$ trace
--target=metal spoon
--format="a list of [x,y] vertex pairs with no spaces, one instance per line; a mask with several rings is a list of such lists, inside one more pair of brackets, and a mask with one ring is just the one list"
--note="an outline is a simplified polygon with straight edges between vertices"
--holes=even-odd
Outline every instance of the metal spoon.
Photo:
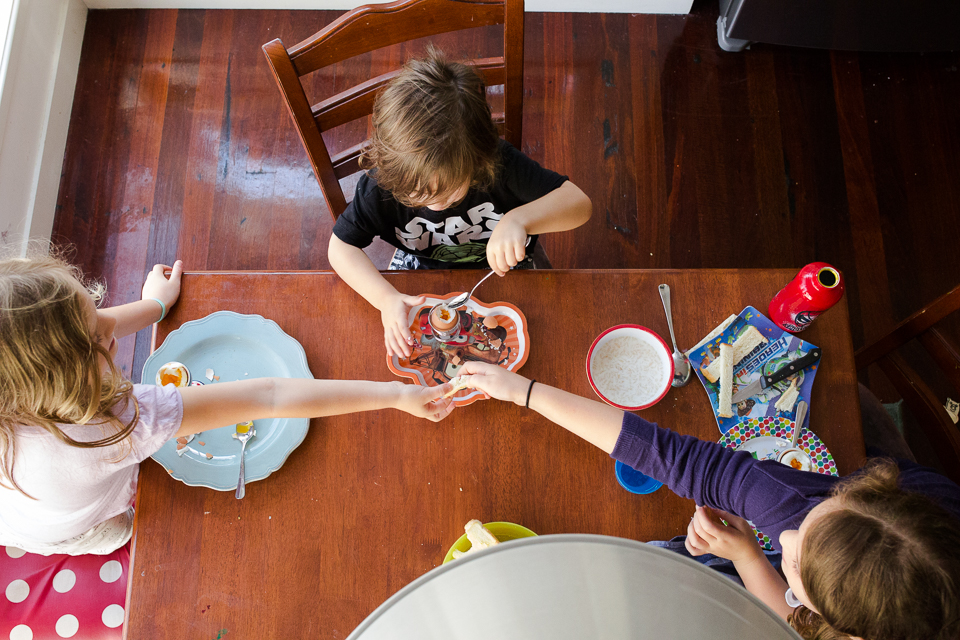
[[470,298],[475,290],[488,278],[496,272],[491,271],[481,279],[468,293],[464,293],[449,301],[444,305],[448,308],[452,310],[456,309],[464,305]]
[[808,453],[797,447],[800,432],[803,428],[803,422],[806,416],[808,406],[805,401],[800,401],[797,405],[794,432],[789,447],[779,454],[777,460],[782,463],[785,456],[793,451],[797,456],[805,459],[808,467],[812,467],[812,460]]
[[233,437],[241,442],[242,446],[241,451],[241,459],[238,484],[235,495],[236,499],[242,499],[245,495],[245,476],[244,472],[245,448],[248,441],[257,434],[254,429],[250,428],[250,430],[245,433],[234,433]]
[[674,350],[672,354],[674,365],[674,375],[671,384],[674,387],[681,387],[685,385],[689,382],[691,375],[691,369],[687,358],[678,349],[674,333],[670,300],[670,289],[668,285],[664,284],[659,284],[659,291],[662,301]]

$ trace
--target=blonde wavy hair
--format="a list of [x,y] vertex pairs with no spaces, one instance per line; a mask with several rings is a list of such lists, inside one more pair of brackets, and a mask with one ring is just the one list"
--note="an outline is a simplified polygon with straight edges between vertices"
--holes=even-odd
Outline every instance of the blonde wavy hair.
[[467,184],[485,191],[494,185],[499,158],[498,135],[486,98],[484,81],[474,68],[466,64],[448,61],[439,50],[429,46],[425,58],[409,60],[400,73],[385,86],[376,99],[372,115],[373,133],[361,157],[361,168],[374,170],[378,186],[392,194],[396,200],[409,207],[418,207],[438,197],[450,195]]
[[838,485],[832,494],[839,500],[839,507],[827,513],[810,528],[802,543],[800,579],[811,602],[820,614],[801,605],[790,617],[790,624],[807,640],[846,640],[851,636],[872,640],[956,640],[960,635],[960,520],[925,496],[900,489],[897,481],[899,470],[891,460],[876,459],[863,472]]
[[[26,494],[15,481],[13,474],[16,451],[16,433],[24,425],[40,427],[67,445],[83,448],[106,447],[123,442],[133,430],[139,418],[139,407],[132,393],[132,385],[115,366],[110,355],[91,332],[84,302],[84,284],[80,271],[57,255],[41,255],[36,257],[0,259],[0,372],[0,486]],[[104,437],[93,441],[75,441],[60,428],[60,424],[94,424],[101,427]],[[133,402],[134,417],[125,425],[117,416]],[[87,290],[97,300],[104,288],[94,285]]]

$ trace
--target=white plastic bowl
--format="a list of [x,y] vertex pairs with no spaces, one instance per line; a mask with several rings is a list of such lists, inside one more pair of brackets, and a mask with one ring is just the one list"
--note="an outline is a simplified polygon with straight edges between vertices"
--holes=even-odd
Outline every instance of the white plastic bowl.
[[[662,338],[650,329],[639,325],[628,325],[624,324],[612,327],[603,332],[595,339],[588,352],[586,362],[586,368],[588,379],[592,388],[603,401],[615,407],[630,411],[645,409],[655,404],[664,397],[670,388],[674,372],[674,366],[671,352]],[[656,381],[656,393],[645,399],[637,406],[627,406],[615,403],[603,394],[596,384],[593,373],[595,353],[599,347],[611,340],[626,336],[637,338],[653,349],[660,359],[662,366],[660,379]]]

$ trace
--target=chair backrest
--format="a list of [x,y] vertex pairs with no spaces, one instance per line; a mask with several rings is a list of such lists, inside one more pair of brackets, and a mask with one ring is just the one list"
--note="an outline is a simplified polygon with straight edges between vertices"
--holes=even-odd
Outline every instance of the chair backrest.
[[855,355],[856,367],[861,370],[876,362],[903,398],[936,451],[943,469],[954,482],[960,483],[960,428],[953,422],[944,406],[945,399],[938,396],[897,351],[910,341],[916,339],[942,371],[941,379],[955,391],[954,400],[960,400],[960,354],[947,333],[936,326],[951,314],[960,310],[960,285],[920,310],[877,341],[857,351]]
[[310,106],[301,78],[322,68],[374,50],[421,38],[478,27],[503,24],[504,56],[463,61],[475,66],[483,77],[487,86],[503,85],[503,112],[492,114],[500,132],[514,147],[520,148],[522,119],[523,48],[523,0],[402,0],[388,4],[361,6],[347,13],[314,35],[289,49],[277,38],[262,47],[308,155],[332,216],[336,219],[346,209],[346,201],[339,180],[359,171],[359,161],[364,141],[331,158],[321,132],[371,115],[377,91],[400,71],[385,73]]

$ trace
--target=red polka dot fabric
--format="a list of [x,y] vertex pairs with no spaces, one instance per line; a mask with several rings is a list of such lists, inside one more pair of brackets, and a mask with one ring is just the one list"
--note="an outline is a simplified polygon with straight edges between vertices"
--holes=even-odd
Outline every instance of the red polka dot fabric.
[[129,544],[106,556],[90,555],[77,556],[61,555],[44,556],[26,553],[14,547],[0,547],[0,590],[0,640],[59,640],[65,638],[76,640],[121,640],[129,562]]

